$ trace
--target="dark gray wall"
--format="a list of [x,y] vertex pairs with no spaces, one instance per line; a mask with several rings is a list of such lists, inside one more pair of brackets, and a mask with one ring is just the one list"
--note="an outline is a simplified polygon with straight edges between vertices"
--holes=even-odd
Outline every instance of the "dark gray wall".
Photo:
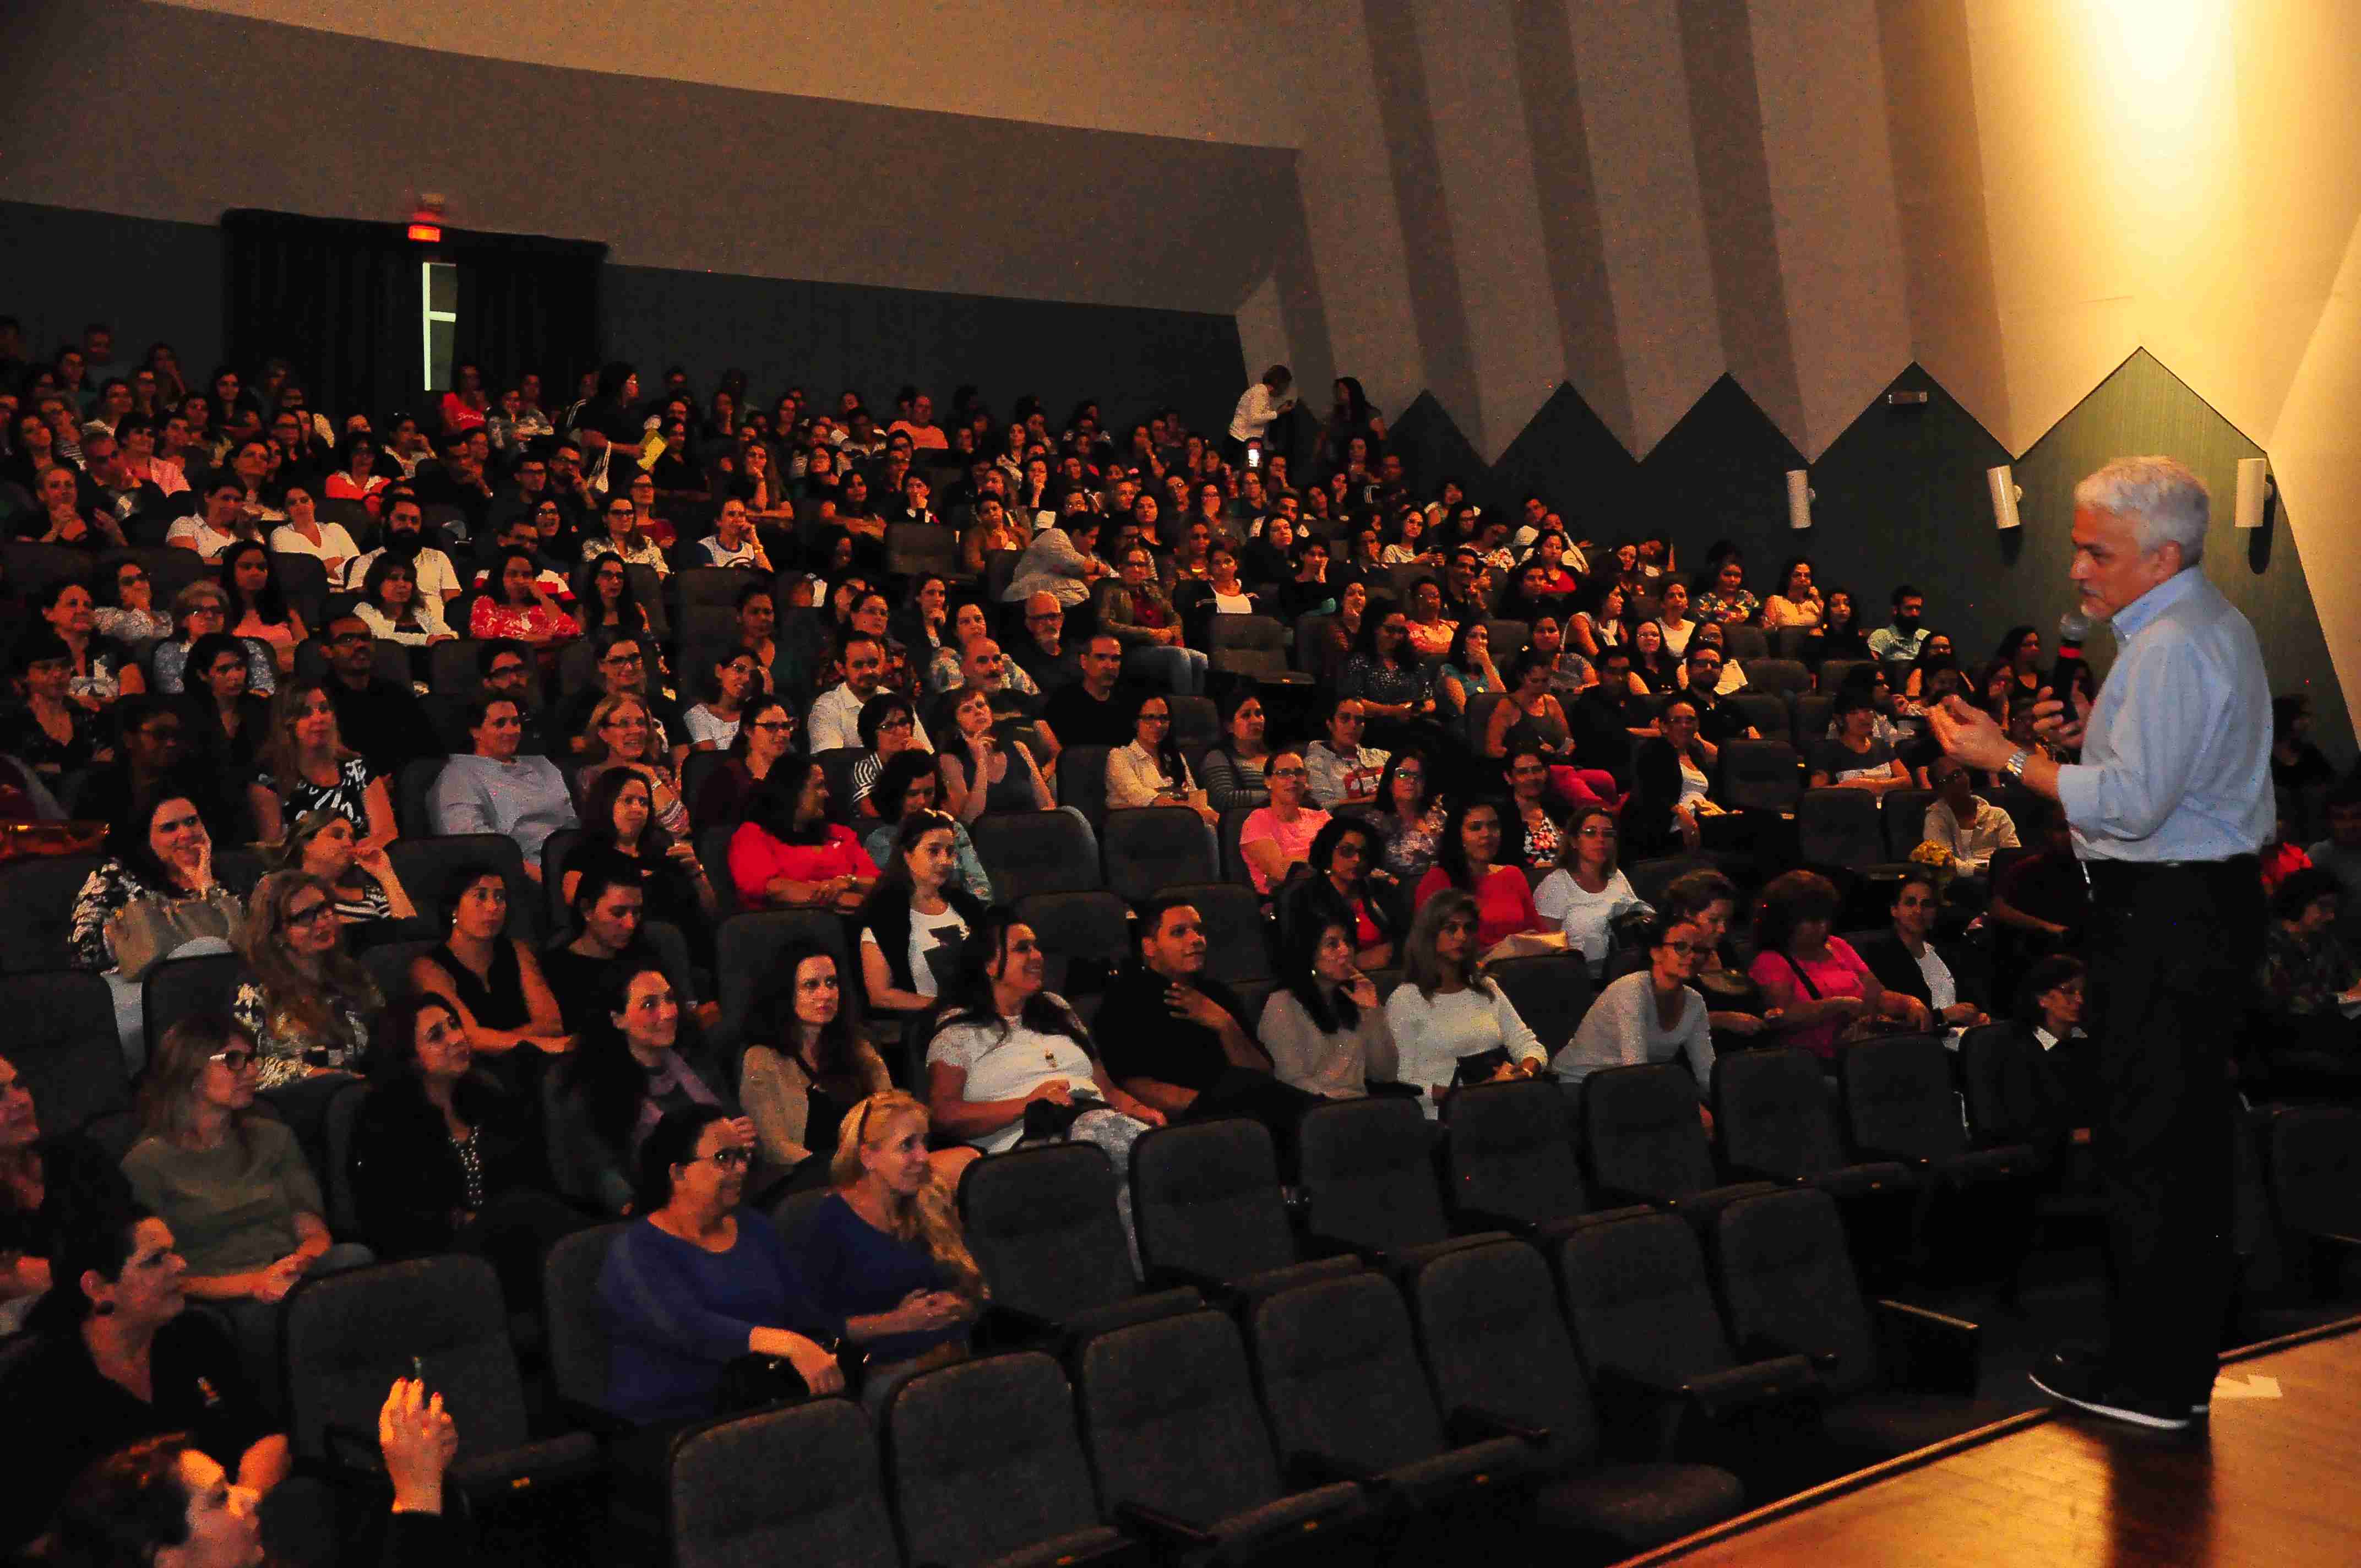
[[607,352],[635,363],[644,376],[678,359],[700,388],[709,388],[729,366],[747,370],[752,395],[765,407],[791,383],[825,406],[847,387],[861,392],[873,410],[891,410],[894,392],[906,382],[928,389],[945,413],[955,385],[974,381],[996,413],[1005,414],[1020,394],[1036,393],[1057,422],[1083,396],[1101,399],[1104,419],[1118,428],[1169,402],[1202,430],[1224,422],[1246,376],[1234,316],[792,281],[609,265],[601,284]]
[[[1663,533],[1692,565],[1716,540],[1730,539],[1743,551],[1750,587],[1766,593],[1788,556],[1809,556],[1820,585],[1852,588],[1868,620],[1883,618],[1893,587],[1906,580],[1927,594],[1928,622],[1951,634],[1964,663],[1989,658],[2010,626],[2033,623],[2049,639],[2070,597],[2071,492],[2078,480],[2114,455],[2166,452],[2189,464],[2210,486],[2215,503],[2205,570],[2257,627],[2276,691],[2312,696],[2318,744],[2340,761],[2355,754],[2354,722],[2341,697],[2300,553],[2283,516],[2261,532],[2241,534],[2232,524],[2236,461],[2263,452],[2145,350],[2122,364],[2015,465],[2022,527],[2005,534],[1993,526],[1984,470],[2010,460],[2004,447],[1920,367],[1912,366],[1888,389],[1925,390],[1928,402],[1894,408],[1874,400],[1810,467],[1815,526],[1801,533],[1788,528],[1784,474],[1803,458],[1735,379],[1719,379],[1642,461],[1634,465],[1573,389],[1562,387],[1488,470],[1457,437],[1447,409],[1422,394],[1397,426],[1421,483],[1448,467],[1468,474],[1488,506],[1512,508],[1529,488],[1547,496],[1579,533],[1601,542]],[[2112,652],[2102,635],[2092,658],[2103,665]]]
[[178,352],[184,374],[194,379],[206,376],[221,354],[223,289],[221,237],[217,230],[203,225],[148,220],[14,202],[0,202],[0,312],[21,319],[29,353],[45,357],[67,341],[78,341],[86,323],[105,322],[115,329],[119,357],[142,357],[150,343],[169,340]]

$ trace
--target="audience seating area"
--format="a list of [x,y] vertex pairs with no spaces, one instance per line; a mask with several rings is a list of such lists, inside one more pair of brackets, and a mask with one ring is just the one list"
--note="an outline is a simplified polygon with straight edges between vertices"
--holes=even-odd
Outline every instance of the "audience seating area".
[[[1840,928],[1883,936],[1944,783],[1907,683],[1975,664],[1870,655],[1862,637],[1889,584],[1836,642],[1748,613],[1674,624],[1719,630],[1733,689],[1702,786],[1638,827],[1657,763],[1676,768],[1661,723],[1688,676],[1610,662],[1628,655],[1676,576],[1673,543],[1566,520],[1543,497],[1521,514],[1442,501],[1444,475],[1402,483],[1337,463],[1334,430],[1294,465],[1255,468],[1160,412],[1133,433],[1101,424],[1094,402],[1061,428],[1033,400],[878,429],[864,409],[718,407],[669,378],[644,400],[619,367],[568,408],[445,399],[416,447],[256,435],[300,389],[291,373],[171,453],[169,496],[105,444],[153,427],[44,413],[75,496],[44,501],[28,449],[0,443],[0,609],[76,678],[111,654],[56,595],[88,587],[109,610],[134,567],[173,635],[124,638],[115,673],[57,743],[48,701],[28,685],[0,763],[55,799],[135,816],[171,792],[135,771],[116,713],[222,726],[213,699],[155,695],[188,643],[186,592],[301,619],[276,670],[281,692],[358,693],[416,713],[390,767],[386,863],[416,913],[339,927],[390,1004],[412,992],[414,961],[453,939],[462,870],[489,865],[507,898],[505,935],[553,958],[589,929],[563,880],[624,832],[583,817],[607,740],[585,729],[593,699],[631,695],[738,739],[687,751],[689,733],[631,760],[709,889],[639,933],[730,1098],[807,947],[834,957],[848,1006],[895,1083],[926,1102],[933,1017],[880,1014],[873,913],[742,874],[743,839],[880,829],[871,783],[892,777],[894,703],[930,735],[919,780],[990,795],[958,839],[1041,945],[1049,988],[1092,1019],[1140,959],[1135,907],[1184,900],[1205,938],[1204,975],[1234,994],[1251,1027],[1301,954],[1279,924],[1291,883],[1323,875],[1293,847],[1274,896],[1257,890],[1268,791],[1209,802],[1204,777],[1240,762],[1234,714],[1264,713],[1244,784],[1279,751],[1302,754],[1343,703],[1367,708],[1372,746],[1427,765],[1455,826],[1471,802],[1503,826],[1501,863],[1536,886],[1576,859],[1571,791],[1544,799],[1564,852],[1518,825],[1517,759],[1612,780],[1628,862],[1618,875],[1644,906],[1705,871],[1737,892],[1740,971],[1754,956],[1754,894],[1783,872],[1828,879]],[[955,1222],[989,1289],[966,1355],[815,1398],[665,1429],[635,1428],[614,1405],[600,1272],[633,1221],[578,1199],[577,1228],[532,1257],[538,1296],[464,1252],[379,1263],[304,1280],[274,1314],[277,1363],[265,1392],[302,1474],[373,1499],[376,1412],[392,1378],[420,1375],[445,1394],[460,1434],[449,1485],[489,1525],[536,1495],[564,1497],[612,1560],[818,1567],[1366,1561],[1373,1552],[1609,1562],[2016,1408],[1982,1383],[1977,1325],[1905,1299],[1931,1280],[2010,1305],[2040,1248],[2094,1212],[2087,1158],[2035,1136],[2017,994],[2048,951],[2003,923],[2011,872],[2037,851],[2049,808],[2004,780],[1973,780],[2021,846],[1952,883],[1946,854],[1941,935],[1977,959],[1976,1026],[1921,1031],[1926,1022],[1817,1053],[1715,1024],[1711,1067],[1631,1058],[1561,1084],[1552,1075],[1452,1087],[1437,1106],[1376,1075],[1367,1094],[1265,1121],[1176,1114],[1129,1143],[1128,1168],[1094,1143],[1040,1138],[982,1157],[957,1178]],[[52,1139],[79,1135],[119,1163],[139,1136],[142,1063],[187,1019],[226,1013],[269,966],[247,937],[230,951],[159,957],[131,983],[90,963],[77,902],[121,864],[122,826],[0,860],[0,1047]],[[2329,1092],[2258,1077],[2241,1158],[2242,1254],[2280,1252],[2316,1295],[2341,1289],[2345,1253],[2361,1242],[2361,1076],[2328,1074]],[[368,640],[366,675],[330,628],[358,624],[363,582],[333,576],[278,523],[291,488],[360,550],[442,551],[462,588],[440,610],[455,637]],[[523,754],[555,766],[554,831],[449,831],[437,784],[478,740],[489,671],[511,652]],[[1555,1057],[1608,990],[1652,961],[1628,929],[1607,950],[1498,956],[1483,972]],[[353,1157],[378,1079],[264,1095],[297,1132],[336,1242],[371,1244]],[[214,834],[211,872],[242,898],[294,850],[263,839],[263,763],[205,753],[231,831]],[[959,734],[965,670],[986,640],[1052,674],[979,680],[1007,781],[969,777],[983,742]],[[165,538],[220,500],[236,539],[267,542],[271,594]],[[1871,703],[1872,744],[1904,777],[1817,787],[1834,718]],[[980,503],[1007,503],[1032,456],[1081,469],[1016,509],[1028,548],[972,554]],[[1430,849],[1404,884],[1381,896],[1389,954],[1367,974],[1380,1010],[1417,970],[1404,956]],[[1123,736],[1160,701],[1171,753],[1060,734],[1061,696],[1104,707]],[[569,631],[504,641],[474,633],[525,615],[499,582],[506,541]],[[796,727],[779,762],[824,784],[823,822],[749,765],[775,702]],[[825,1183],[764,1196],[777,1231],[797,1247],[827,1197]],[[1366,793],[1334,807],[1367,827],[1372,863],[1405,823]],[[1542,544],[1567,545],[1572,590],[1521,586]],[[2340,797],[2288,792],[2289,836],[2323,830]],[[1115,804],[1109,784],[1184,764],[1156,805]],[[862,743],[806,750],[829,710],[860,711]],[[1446,626],[1413,615],[1399,661],[1378,634],[1435,588]],[[651,476],[624,454],[649,432],[687,426]],[[1213,554],[1254,559],[1235,595],[1185,524],[1204,521]],[[1110,690],[1077,663],[1113,638],[1123,676]],[[536,1157],[554,1147],[554,1090],[527,1112]],[[1115,576],[1135,536],[1155,559],[1150,583]],[[847,655],[885,643],[885,674],[865,686]],[[2281,1015],[2257,1019],[2257,1063],[2283,1044]],[[744,775],[755,803],[717,807],[715,785]],[[1523,704],[1499,753],[1487,746],[1504,702]],[[1429,540],[1407,565],[1357,552]],[[273,740],[300,739],[291,703],[271,710]],[[609,652],[628,639],[642,675],[618,676]],[[754,690],[731,694],[739,652],[759,666]],[[38,371],[19,406],[60,400]],[[957,616],[981,611],[981,639],[961,642]]]

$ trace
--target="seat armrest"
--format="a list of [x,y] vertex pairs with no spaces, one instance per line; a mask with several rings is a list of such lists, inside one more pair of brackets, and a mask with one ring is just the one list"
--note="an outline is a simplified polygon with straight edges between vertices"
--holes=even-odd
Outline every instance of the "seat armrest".
[[331,1421],[323,1428],[323,1455],[312,1463],[346,1484],[368,1484],[381,1486],[388,1484],[378,1433]]
[[1307,1260],[1337,1256],[1356,1257],[1366,1266],[1382,1272],[1389,1267],[1389,1256],[1382,1249],[1364,1245],[1306,1229],[1299,1233],[1299,1241]]
[[1736,1162],[1725,1162],[1725,1185],[1736,1185],[1750,1182],[1762,1182],[1785,1188],[1801,1187],[1807,1184],[1808,1177],[1784,1174]]
[[606,1409],[573,1398],[562,1398],[559,1403],[566,1425],[605,1438],[620,1436],[638,1430],[635,1423]]
[[1890,1381],[1901,1387],[1975,1397],[1981,1381],[1980,1327],[1973,1322],[1888,1298],[1874,1300],[1883,1363]]
[[1211,1301],[1224,1306],[1237,1301],[1243,1294],[1235,1284],[1199,1271],[1167,1265],[1148,1268],[1142,1284],[1149,1291],[1192,1288]]
[[1460,1208],[1454,1212],[1450,1225],[1453,1235],[1466,1235],[1491,1232],[1504,1232],[1515,1237],[1529,1238],[1538,1234],[1541,1227],[1536,1223],[1478,1208]]
[[997,1302],[987,1302],[978,1321],[977,1335],[981,1348],[998,1349],[1029,1345],[1062,1338],[1060,1326],[1042,1317]]
[[1209,1552],[1220,1546],[1220,1538],[1146,1504],[1127,1500],[1117,1503],[1112,1512],[1115,1526],[1137,1537],[1189,1552]]
[[1347,1482],[1376,1491],[1386,1490],[1391,1484],[1379,1471],[1327,1453],[1298,1450],[1288,1454],[1284,1466],[1290,1490],[1307,1490],[1317,1486]]
[[1462,1446],[1494,1438],[1514,1438],[1537,1450],[1547,1448],[1552,1430],[1518,1421],[1498,1412],[1477,1407],[1457,1407],[1451,1411],[1446,1421],[1446,1431],[1451,1444]]
[[1824,1373],[1834,1369],[1840,1359],[1837,1353],[1828,1351],[1812,1351],[1780,1340],[1771,1335],[1757,1333],[1738,1346],[1740,1354],[1751,1365],[1791,1359],[1801,1359],[1806,1362],[1816,1373]]
[[1933,1162],[1931,1157],[1872,1145],[1856,1146],[1857,1163],[1890,1162],[1899,1164],[1913,1171],[1925,1172],[1932,1168]]

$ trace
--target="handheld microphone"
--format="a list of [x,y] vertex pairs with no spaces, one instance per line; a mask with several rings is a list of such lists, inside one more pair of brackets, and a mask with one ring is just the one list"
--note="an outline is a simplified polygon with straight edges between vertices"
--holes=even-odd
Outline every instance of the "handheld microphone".
[[2061,616],[2058,627],[2056,653],[2048,682],[2052,696],[2066,705],[2065,713],[2070,719],[2074,714],[2071,692],[2084,672],[2081,645],[2091,628],[2091,619],[2078,610],[2070,610]]

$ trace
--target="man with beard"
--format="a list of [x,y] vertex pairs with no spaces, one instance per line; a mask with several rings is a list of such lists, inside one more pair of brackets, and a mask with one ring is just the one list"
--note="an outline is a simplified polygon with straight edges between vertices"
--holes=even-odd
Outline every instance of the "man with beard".
[[411,565],[417,591],[438,593],[445,606],[459,597],[463,585],[447,554],[424,542],[423,512],[415,495],[406,492],[390,492],[382,509],[386,543],[380,549],[358,555],[347,567],[343,587],[348,591],[358,591],[364,585],[369,569],[379,556],[389,553]]
[[1871,655],[1885,664],[1905,667],[1917,658],[1930,631],[1920,624],[1924,607],[1924,595],[1912,585],[1904,584],[1893,590],[1891,624],[1870,631],[1866,640]]
[[446,752],[423,708],[406,685],[377,677],[374,672],[374,642],[367,625],[356,616],[341,616],[329,621],[324,630],[331,671],[325,688],[336,716],[338,734],[345,745],[361,755],[374,773],[397,780],[405,763],[422,757],[440,757]]

